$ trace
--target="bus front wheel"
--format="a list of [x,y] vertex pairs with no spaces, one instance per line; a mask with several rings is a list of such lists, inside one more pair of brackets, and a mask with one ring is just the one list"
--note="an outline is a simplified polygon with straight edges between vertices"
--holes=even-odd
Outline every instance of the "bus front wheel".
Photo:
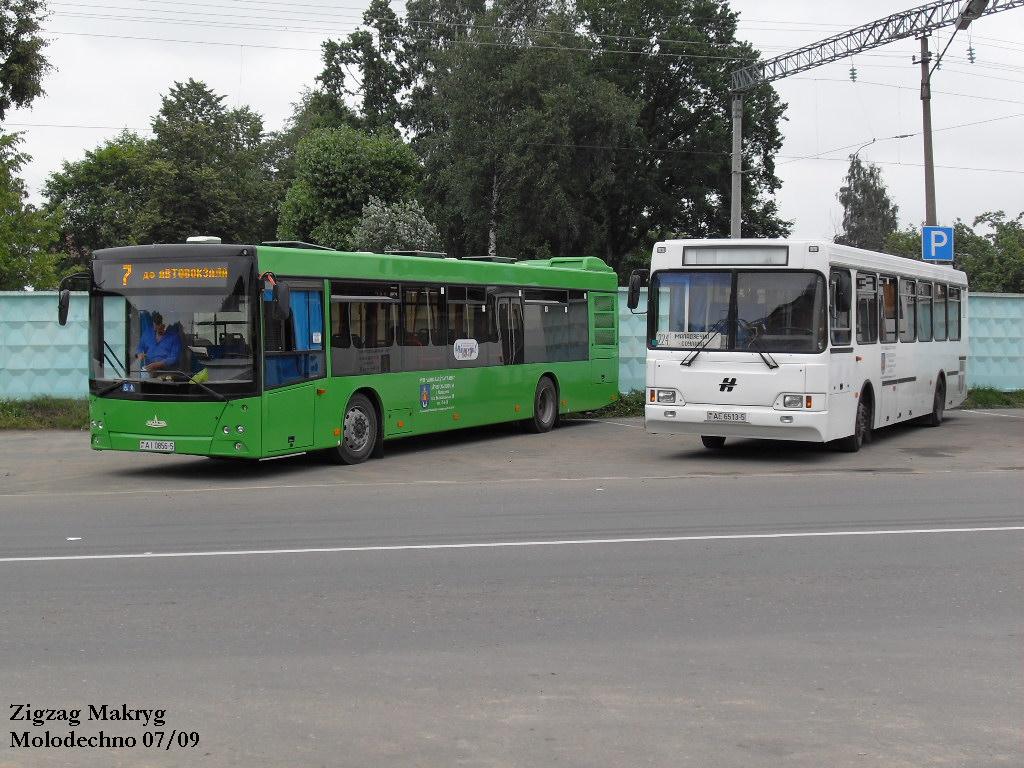
[[558,400],[557,390],[554,383],[550,377],[544,376],[539,380],[535,394],[533,417],[526,422],[528,429],[535,433],[547,433],[556,425],[558,416]]
[[858,452],[866,441],[870,441],[870,435],[872,414],[870,404],[862,393],[858,401],[853,434],[836,442],[840,450],[851,453]]
[[369,398],[362,394],[355,394],[347,405],[343,421],[342,442],[332,452],[332,457],[342,464],[356,464],[364,462],[373,454],[379,435],[378,422],[376,411]]

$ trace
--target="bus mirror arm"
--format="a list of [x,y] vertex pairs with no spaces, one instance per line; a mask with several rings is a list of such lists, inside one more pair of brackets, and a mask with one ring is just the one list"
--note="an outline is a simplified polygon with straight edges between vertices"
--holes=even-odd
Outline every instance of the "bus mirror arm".
[[627,307],[636,314],[645,314],[634,312],[639,304],[640,289],[646,284],[649,274],[648,270],[636,269],[630,275],[628,284]]

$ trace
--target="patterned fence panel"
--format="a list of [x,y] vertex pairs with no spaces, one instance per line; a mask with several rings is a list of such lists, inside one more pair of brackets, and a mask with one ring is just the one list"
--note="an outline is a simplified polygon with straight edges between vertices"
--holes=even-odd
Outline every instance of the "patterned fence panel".
[[970,294],[969,299],[969,333],[970,347],[968,363],[968,381],[971,386],[987,386],[1007,391],[1024,389],[1024,294]]
[[[85,294],[73,293],[68,325],[62,328],[56,322],[56,295],[52,292],[0,292],[0,398],[26,398],[44,395],[60,397],[84,397],[87,390],[87,301]],[[1024,389],[1024,294],[971,294],[969,301],[970,356],[968,362],[968,378],[970,386],[990,386],[1005,390]],[[620,290],[620,389],[626,392],[644,387],[646,342],[646,315],[634,315],[626,306],[626,288]],[[124,323],[112,322],[107,331],[107,338],[118,338]]]

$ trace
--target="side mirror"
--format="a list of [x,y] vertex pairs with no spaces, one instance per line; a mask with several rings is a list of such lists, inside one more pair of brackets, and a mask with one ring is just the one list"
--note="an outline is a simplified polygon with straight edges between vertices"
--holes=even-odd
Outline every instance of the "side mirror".
[[627,305],[630,310],[635,310],[639,304],[640,290],[645,284],[648,273],[646,270],[634,270],[629,277]]
[[66,326],[68,317],[71,292],[67,289],[61,289],[58,294],[58,322],[60,326]]
[[274,285],[273,294],[276,314],[280,319],[285,320],[289,318],[291,314],[290,297],[290,289],[288,285],[279,281]]

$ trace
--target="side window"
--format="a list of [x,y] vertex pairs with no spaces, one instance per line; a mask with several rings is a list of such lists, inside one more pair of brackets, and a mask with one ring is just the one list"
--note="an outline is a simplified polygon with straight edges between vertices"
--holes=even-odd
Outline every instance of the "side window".
[[961,339],[961,289],[952,287],[949,290],[947,310],[948,320],[948,340],[957,341]]
[[916,281],[901,279],[899,283],[900,301],[899,338],[901,342],[914,342],[916,337]]
[[932,341],[932,283],[918,282],[917,289],[917,335],[918,341]]
[[337,376],[392,372],[397,353],[396,334],[398,307],[398,286],[337,282],[332,284],[331,319],[332,374]]
[[857,342],[861,344],[877,343],[878,338],[878,320],[879,316],[878,305],[877,276],[857,274],[857,289],[856,332]]
[[264,380],[266,388],[274,388],[322,377],[326,374],[323,335],[323,290],[294,284],[290,292],[290,315],[284,319],[275,310],[274,305],[265,292],[264,297],[264,336],[265,352],[264,359],[265,375]]
[[564,361],[570,359],[567,355],[569,338],[568,291],[562,290],[527,289],[524,293],[523,315],[524,359],[526,363]]
[[880,317],[880,338],[883,343],[895,343],[897,339],[898,312],[897,291],[897,281],[895,277],[885,276],[879,276]]
[[449,366],[456,368],[481,367],[494,364],[496,344],[491,343],[488,323],[493,317],[486,312],[485,290],[479,287],[447,286],[447,314],[448,354]]
[[933,336],[934,340],[939,341],[946,340],[947,334],[947,318],[946,314],[947,294],[947,286],[942,284],[935,284],[934,288],[933,307]]
[[423,286],[410,285],[402,287],[401,320],[401,331],[398,345],[402,347],[402,369],[407,371],[436,370],[447,367],[447,329],[444,320],[444,298],[440,286]]
[[850,344],[852,339],[851,312],[852,297],[851,278],[849,270],[833,269],[830,274],[830,313],[831,341],[834,346],[845,346]]

